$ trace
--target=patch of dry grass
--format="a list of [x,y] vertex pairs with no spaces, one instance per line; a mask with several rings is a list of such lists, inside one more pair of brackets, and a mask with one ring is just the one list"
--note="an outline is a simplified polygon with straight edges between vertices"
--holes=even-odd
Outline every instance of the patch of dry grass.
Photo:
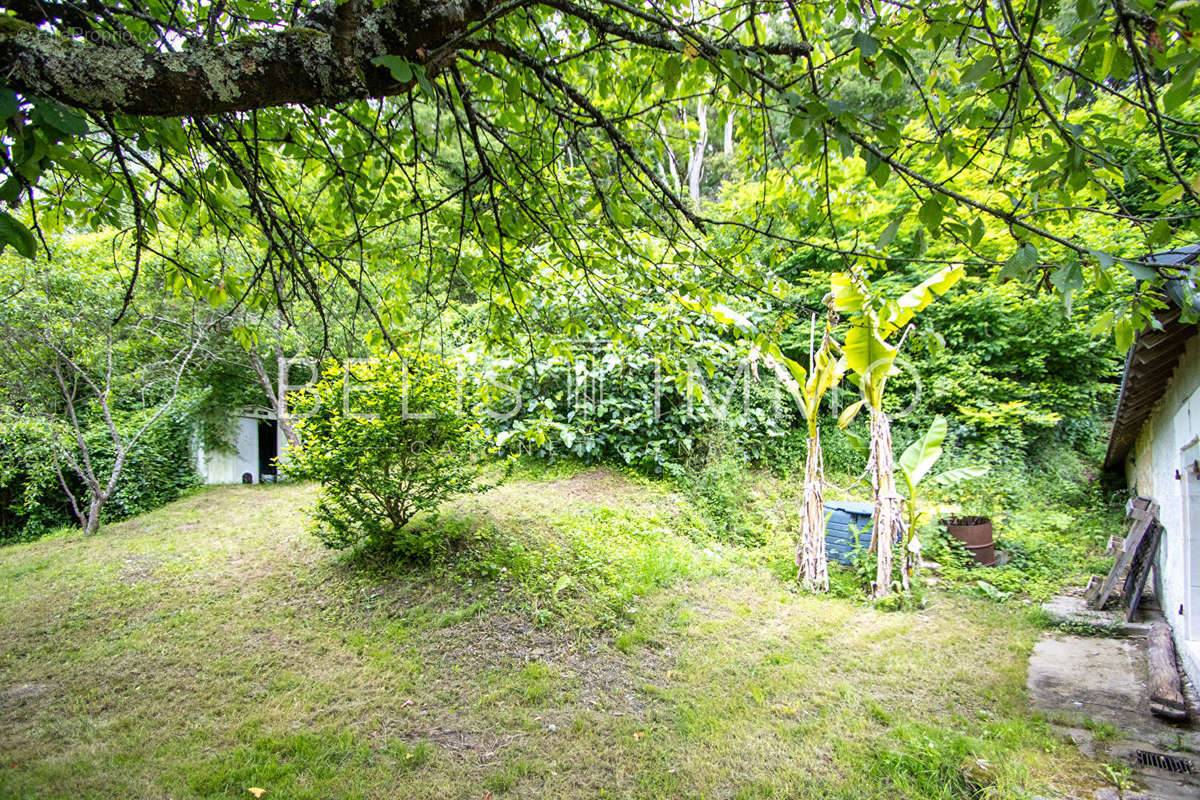
[[454,569],[367,571],[322,548],[305,530],[310,486],[228,487],[204,491],[89,538],[68,535],[0,550],[0,796],[19,798],[244,798],[252,785],[277,798],[640,797],[952,798],[973,786],[991,786],[998,798],[1049,785],[1065,792],[1090,782],[1092,768],[1027,712],[1023,692],[1025,659],[1036,633],[1018,614],[985,602],[938,596],[925,612],[883,613],[843,600],[799,596],[754,562],[685,540],[669,529],[678,500],[663,487],[606,470],[515,482],[459,504],[450,517],[474,520],[505,541],[558,549],[553,565],[597,553],[633,574],[657,565],[643,595],[627,595],[618,628],[593,628],[585,578],[561,593],[549,625],[514,579],[467,582]]

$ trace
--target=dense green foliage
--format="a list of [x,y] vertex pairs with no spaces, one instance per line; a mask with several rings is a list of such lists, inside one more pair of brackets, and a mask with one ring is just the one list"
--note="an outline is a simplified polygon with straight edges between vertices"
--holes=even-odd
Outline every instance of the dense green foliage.
[[933,306],[923,320],[938,338],[917,337],[908,352],[921,383],[920,410],[954,416],[956,440],[1010,448],[1013,453],[1029,453],[1038,446],[1055,442],[1093,455],[1107,433],[1105,422],[1119,376],[1119,362],[1108,343],[1087,331],[1088,307],[1077,303],[1070,316],[1055,296],[1032,294],[1012,284],[996,286],[977,278],[950,303]]
[[[923,313],[898,354],[899,371],[890,378],[885,406],[894,417],[897,454],[940,414],[949,420],[949,457],[967,463],[1034,465],[1062,447],[1094,462],[1102,448],[1120,364],[1108,341],[1087,329],[1091,305],[1078,297],[1069,312],[1054,295],[1033,293],[1017,282],[1000,285],[971,276]],[[702,461],[709,432],[723,426],[748,464],[786,474],[803,468],[805,430],[794,400],[770,369],[752,375],[737,334],[711,323],[690,328],[688,356],[614,339],[584,343],[563,354],[535,359],[483,360],[491,380],[508,387],[495,406],[514,415],[484,423],[509,449],[551,458],[572,457],[587,461],[612,460],[660,474],[666,465]],[[857,474],[864,466],[862,451],[832,424],[841,411],[858,399],[855,387],[847,383],[825,397],[818,415],[830,471]],[[795,291],[816,303],[829,275],[818,260],[789,272]],[[784,328],[783,351],[803,365],[808,361],[810,323],[802,318]],[[849,434],[861,437],[866,427],[860,420],[850,427]],[[670,324],[676,316],[664,312],[654,323]],[[753,317],[754,307],[743,299],[742,308]],[[884,284],[900,283],[895,275]]]
[[[325,325],[339,325],[329,294],[349,295],[392,343],[416,320],[434,329],[449,301],[485,304],[488,336],[513,342],[575,332],[538,324],[545,285],[604,298],[614,311],[670,293],[719,301],[724,276],[770,294],[772,271],[803,248],[837,262],[888,267],[967,262],[1067,297],[1084,287],[1119,288],[1100,324],[1125,346],[1157,301],[1129,278],[1162,279],[1143,263],[1152,251],[1193,239],[1200,223],[1194,175],[1197,107],[1191,91],[1200,61],[1193,43],[1200,14],[1191,4],[937,2],[877,6],[855,2],[659,3],[650,11],[604,0],[518,4],[433,2],[421,8],[391,1],[347,9],[339,19],[315,2],[282,9],[251,0],[228,3],[59,11],[25,3],[0,30],[5,77],[0,116],[6,122],[1,197],[16,209],[0,218],[0,241],[28,256],[38,247],[30,229],[129,229],[140,252],[177,255],[198,241],[228,250],[205,264],[176,263],[177,280],[204,282],[213,298],[234,298],[252,310],[311,301]],[[145,70],[112,70],[111,79],[87,91],[59,77],[110,57]],[[70,47],[64,42],[81,29],[95,35]]]
[[[0,420],[0,542],[35,539],[51,530],[76,523],[53,466],[59,454],[55,454],[46,422],[10,414]],[[175,498],[198,482],[191,450],[191,426],[185,417],[166,417],[157,421],[137,443],[130,453],[120,479],[102,515],[105,521],[121,520],[151,510]],[[94,427],[88,433],[90,456],[101,470],[110,469],[113,457],[111,442],[102,428]],[[87,491],[77,477],[68,471],[62,476],[74,494],[82,495]]]
[[366,363],[328,362],[322,380],[296,405],[303,447],[294,453],[286,468],[291,475],[320,482],[321,494],[313,511],[316,535],[331,549],[364,548],[393,557],[424,559],[440,551],[447,543],[437,527],[407,527],[419,512],[432,512],[452,496],[482,490],[480,462],[483,442],[478,425],[465,414],[455,371],[438,357],[419,351],[410,351],[401,356],[383,356]]
[[667,471],[690,501],[683,514],[683,530],[708,538],[749,546],[761,545],[766,539],[764,520],[755,511],[752,500],[753,482],[747,466],[743,432],[719,422],[704,433],[703,448],[694,453],[692,458],[667,464]]
[[[113,495],[106,506],[105,516],[107,520],[124,519],[156,508],[176,498],[185,490],[197,485],[199,478],[195,470],[195,461],[191,446],[193,429],[189,416],[181,414],[159,419],[137,443],[127,460],[125,469]],[[111,446],[108,440],[94,435],[96,441],[91,454],[102,469],[112,459]]]
[[52,467],[53,459],[45,423],[21,417],[7,410],[0,420],[0,542],[31,539],[71,520],[71,513]]
[[586,462],[611,461],[661,475],[667,465],[705,459],[708,432],[718,426],[730,429],[741,457],[763,464],[774,440],[784,437],[799,419],[794,404],[769,373],[757,382],[735,344],[710,330],[692,341],[693,352],[704,356],[680,363],[664,353],[651,351],[646,346],[615,341],[597,343],[597,349],[532,361],[501,364],[488,371],[490,381],[510,388],[495,405],[503,418],[482,421],[500,442],[515,452],[526,452],[549,458],[573,457]]
[[89,526],[139,513],[170,499],[197,480],[192,467],[190,411],[204,404],[206,376],[197,353],[206,352],[214,337],[207,304],[198,307],[186,299],[157,295],[134,299],[126,296],[121,273],[130,266],[113,236],[83,236],[56,241],[59,257],[49,262],[32,262],[10,255],[0,258],[0,290],[7,299],[0,309],[0,327],[7,345],[0,353],[0,411],[3,415],[0,436],[6,466],[0,475],[0,489],[9,512],[0,537],[29,537],[74,520]]
[[[969,276],[942,301],[931,306],[919,317],[898,358],[899,371],[890,378],[885,406],[892,415],[899,439],[913,439],[938,414],[949,419],[952,443],[1002,453],[1004,459],[1032,460],[1043,447],[1065,446],[1095,458],[1107,432],[1106,426],[1119,377],[1120,361],[1109,340],[1091,329],[1099,297],[1084,295],[1067,308],[1059,297],[1013,282],[999,284],[985,277]],[[795,258],[787,273],[799,295],[814,303],[827,288],[827,264],[819,259]],[[803,359],[808,346],[808,325],[801,324],[786,332],[784,351]],[[843,388],[830,411],[835,414],[855,399],[852,389]],[[905,272],[884,275],[883,284],[903,285]]]

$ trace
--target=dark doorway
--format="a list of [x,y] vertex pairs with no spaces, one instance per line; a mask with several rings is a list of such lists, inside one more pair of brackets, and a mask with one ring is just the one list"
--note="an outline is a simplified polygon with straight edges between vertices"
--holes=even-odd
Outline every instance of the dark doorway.
[[258,421],[258,468],[260,482],[275,482],[277,478],[277,470],[276,461],[278,453],[277,446],[277,421],[264,419]]

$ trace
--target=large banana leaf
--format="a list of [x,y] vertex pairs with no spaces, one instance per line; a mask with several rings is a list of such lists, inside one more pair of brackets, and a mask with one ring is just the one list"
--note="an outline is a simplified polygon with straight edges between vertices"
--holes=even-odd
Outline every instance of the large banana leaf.
[[862,399],[846,407],[840,414],[838,421],[839,429],[846,430],[857,414],[866,403],[866,399]]
[[861,287],[850,273],[834,273],[831,277],[831,287],[835,310],[844,313],[856,313],[862,310],[866,296]]
[[943,445],[947,431],[947,420],[940,415],[935,417],[925,434],[913,442],[905,449],[898,462],[909,486],[910,491],[919,484],[941,455],[943,451]]
[[886,322],[880,321],[880,335],[885,338],[895,331],[910,322],[915,315],[926,308],[939,296],[944,294],[966,274],[964,268],[960,265],[944,268],[909,290],[896,300]]
[[867,437],[859,435],[845,427],[842,432],[854,450],[864,457],[869,456],[869,444]]
[[[815,436],[817,427],[816,418],[819,412],[821,398],[841,379],[843,372],[843,366],[840,360],[833,357],[830,352],[829,341],[826,336],[813,359],[812,372],[808,373],[802,365],[791,359],[781,355],[775,360],[777,372],[789,387],[809,425],[810,436]],[[795,383],[787,381],[788,373]],[[781,363],[786,369],[786,374],[779,365]]]
[[814,360],[814,367],[813,374],[810,380],[812,384],[812,392],[818,400],[839,382],[844,372],[844,366],[841,360],[833,356],[826,340],[822,344]]
[[982,476],[989,471],[989,467],[981,465],[971,465],[947,470],[929,478],[931,484],[943,487],[951,486],[966,480]]
[[782,362],[785,367],[797,384],[803,386],[807,384],[808,380],[804,366],[792,359],[780,354],[775,360]]
[[847,367],[860,376],[864,393],[872,406],[878,408],[881,404],[883,379],[891,369],[899,350],[884,340],[879,334],[877,328],[865,319],[857,319],[846,334],[843,355]]

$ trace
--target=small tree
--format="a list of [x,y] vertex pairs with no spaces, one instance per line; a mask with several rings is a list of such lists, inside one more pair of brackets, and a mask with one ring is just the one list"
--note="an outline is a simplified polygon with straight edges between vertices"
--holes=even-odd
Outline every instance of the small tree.
[[[893,566],[893,544],[904,528],[900,495],[897,490],[889,418],[884,409],[884,391],[903,340],[894,344],[888,339],[906,327],[914,317],[965,275],[962,266],[944,268],[895,299],[887,298],[873,290],[862,271],[857,268],[848,273],[836,273],[831,277],[832,300],[837,311],[850,315],[850,326],[846,334],[842,360],[858,379],[862,399],[848,407],[840,416],[839,425],[844,428],[865,404],[870,413],[870,446],[868,468],[871,474],[874,499],[874,518],[870,549],[876,556],[876,577],[870,594],[877,599],[891,593]],[[901,581],[907,587],[908,572],[901,570]]]
[[62,248],[58,262],[42,264],[0,257],[0,330],[7,346],[0,349],[0,384],[11,413],[44,423],[49,439],[49,463],[77,521],[88,535],[98,531],[105,507],[117,490],[130,457],[164,417],[176,408],[195,358],[206,348],[212,329],[211,313],[198,304],[154,294],[137,302],[125,295],[125,282],[111,253],[105,253],[105,236],[85,237]]
[[[907,493],[907,504],[906,511],[907,531],[903,542],[905,555],[904,574],[911,578],[919,564],[921,545],[917,534],[923,517],[918,505],[918,490],[930,470],[941,457],[948,426],[945,418],[937,414],[924,434],[909,444],[897,462]],[[969,465],[946,470],[929,478],[929,482],[942,487],[952,486],[962,481],[981,476],[989,470],[986,466]]]
[[438,539],[407,534],[406,527],[418,513],[433,510],[454,495],[487,489],[478,482],[482,468],[475,457],[484,447],[481,428],[461,412],[454,372],[439,358],[423,352],[391,355],[355,364],[326,363],[325,375],[309,392],[296,397],[297,429],[302,444],[288,467],[292,475],[319,481],[321,492],[314,510],[316,534],[326,546],[337,549],[361,547],[405,558],[428,556],[442,544]]

